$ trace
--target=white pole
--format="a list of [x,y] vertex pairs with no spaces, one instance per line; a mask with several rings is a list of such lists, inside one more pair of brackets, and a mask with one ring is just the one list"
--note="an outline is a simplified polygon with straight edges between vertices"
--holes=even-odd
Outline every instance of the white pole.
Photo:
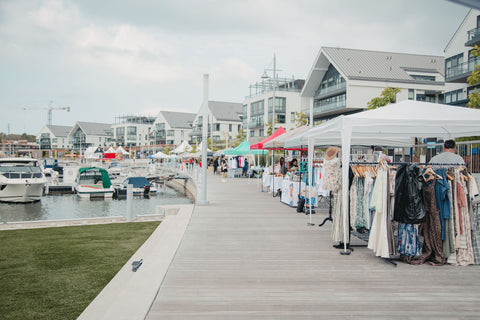
[[208,134],[208,118],[207,120],[208,114],[208,105],[209,75],[204,73],[204,95],[202,113],[203,113],[202,120],[202,143],[203,141],[202,156],[201,179],[201,188],[200,197],[197,201],[198,204],[208,204],[207,197],[207,154],[208,144],[207,140]]
[[275,102],[276,96],[275,98],[276,90],[276,55],[274,52],[273,65],[273,88],[272,115],[272,135],[275,131]]
[[128,184],[127,187],[127,207],[126,218],[127,222],[131,222],[133,217],[133,184]]

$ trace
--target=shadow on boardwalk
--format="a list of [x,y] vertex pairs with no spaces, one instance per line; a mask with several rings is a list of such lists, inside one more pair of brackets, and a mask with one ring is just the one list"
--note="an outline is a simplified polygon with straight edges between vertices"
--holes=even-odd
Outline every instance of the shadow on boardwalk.
[[222,182],[221,178],[208,175],[208,199],[211,205],[195,207],[193,215],[176,254],[146,319],[354,319],[423,319],[427,318],[446,319],[478,319],[480,312],[480,270],[477,266],[463,267],[448,266],[434,267],[429,265],[413,266],[400,263],[396,268],[377,257],[367,248],[359,247],[349,256],[341,256],[330,241],[331,222],[320,228],[318,224],[326,217],[326,212],[319,212],[313,216],[316,226],[307,226],[308,217],[281,203],[269,194],[261,192],[255,180],[239,179]]

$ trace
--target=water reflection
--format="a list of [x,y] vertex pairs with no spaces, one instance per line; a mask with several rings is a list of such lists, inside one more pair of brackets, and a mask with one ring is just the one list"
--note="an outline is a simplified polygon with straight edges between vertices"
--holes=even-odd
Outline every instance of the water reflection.
[[[93,200],[81,199],[75,195],[44,196],[40,202],[26,204],[4,203],[0,203],[0,222],[28,221],[68,219],[86,218],[116,216],[124,216],[126,213],[126,200]],[[188,198],[185,194],[177,191],[173,189],[167,188],[165,192],[146,199],[142,197],[134,197],[133,202],[134,214],[154,214],[156,206],[170,204],[187,204],[192,203],[192,199]]]

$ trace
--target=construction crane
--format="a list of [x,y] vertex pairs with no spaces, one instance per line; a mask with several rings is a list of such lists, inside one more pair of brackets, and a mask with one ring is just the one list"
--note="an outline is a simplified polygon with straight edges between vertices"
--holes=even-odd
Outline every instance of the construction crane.
[[38,109],[47,110],[47,125],[52,125],[52,111],[55,110],[65,110],[68,112],[70,112],[70,107],[53,107],[53,101],[50,101],[49,106],[47,107],[23,107],[22,106],[23,110],[34,109]]

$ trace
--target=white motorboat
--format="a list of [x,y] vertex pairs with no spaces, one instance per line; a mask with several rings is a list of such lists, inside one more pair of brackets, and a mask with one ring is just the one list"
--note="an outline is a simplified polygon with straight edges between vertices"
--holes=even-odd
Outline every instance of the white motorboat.
[[110,179],[106,170],[102,168],[92,167],[85,167],[79,169],[77,177],[75,183],[75,190],[77,194],[80,198],[112,198],[115,190],[112,186]]
[[122,188],[126,190],[127,189],[129,184],[133,186],[133,195],[156,195],[157,193],[157,188],[148,181],[146,177],[140,176],[135,176],[133,177],[127,177],[122,184]]
[[45,184],[47,181],[38,160],[31,158],[0,158],[0,201],[5,202],[27,203],[39,201],[43,194]]

